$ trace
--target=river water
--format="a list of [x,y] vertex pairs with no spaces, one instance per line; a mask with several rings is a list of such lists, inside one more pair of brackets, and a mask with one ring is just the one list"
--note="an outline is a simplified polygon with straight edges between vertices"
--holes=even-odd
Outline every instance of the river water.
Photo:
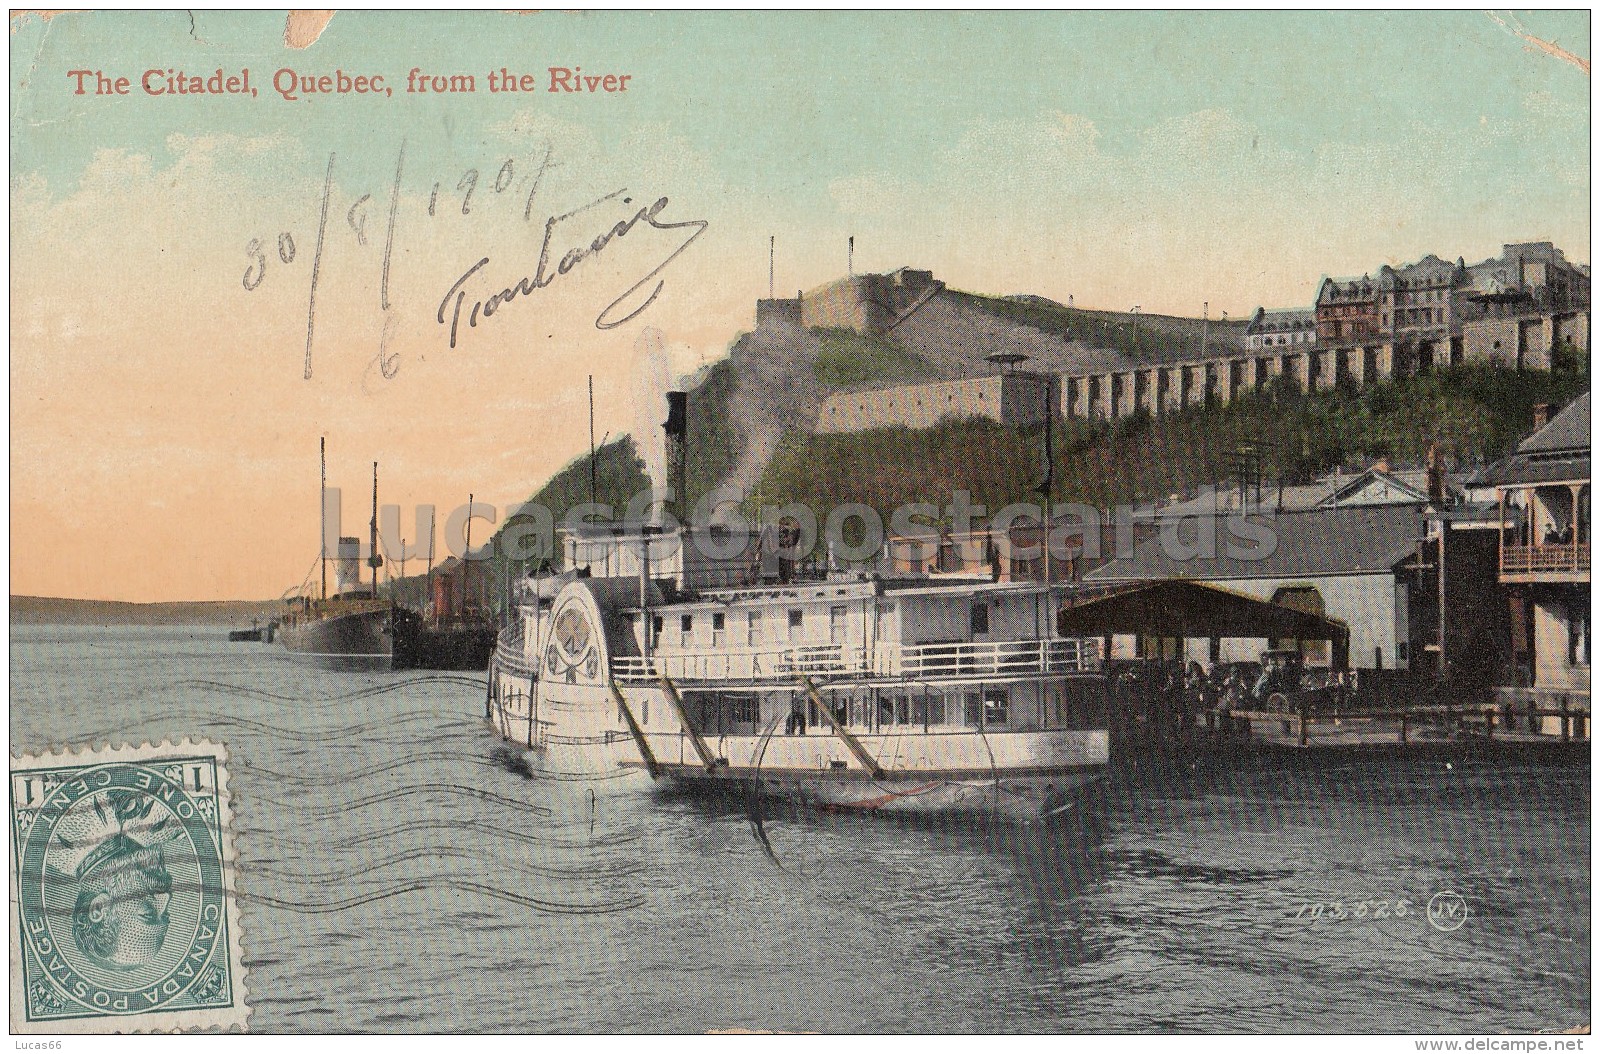
[[[742,803],[710,803],[651,788],[642,773],[598,781],[536,779],[485,723],[482,675],[330,672],[294,661],[278,646],[227,643],[221,629],[29,627],[11,633],[12,753],[73,744],[209,737],[228,746],[252,1031],[606,1032],[747,1029],[895,1032],[1519,1031],[1570,1027],[1590,1021],[1590,803],[1588,762],[1493,764],[1461,758],[1113,776],[1059,823],[1043,828],[900,821],[766,809],[758,825]],[[1465,899],[1466,923],[1450,931],[1429,923],[1425,905],[1445,891]]]

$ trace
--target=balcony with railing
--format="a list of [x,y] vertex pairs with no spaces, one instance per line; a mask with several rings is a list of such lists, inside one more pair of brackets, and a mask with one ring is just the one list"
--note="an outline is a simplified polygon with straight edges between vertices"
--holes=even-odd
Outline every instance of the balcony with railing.
[[793,682],[802,675],[823,679],[847,677],[922,680],[1028,677],[1044,674],[1092,673],[1101,667],[1097,641],[1069,639],[907,644],[846,645],[842,644],[803,645],[771,649],[727,649],[613,658],[612,675],[622,684],[654,683],[662,674],[682,685],[729,683]]
[[1586,542],[1581,543],[1528,545],[1505,544],[1501,550],[1500,572],[1502,576],[1524,580],[1548,577],[1552,580],[1568,581],[1580,577],[1586,580],[1590,573],[1590,545]]

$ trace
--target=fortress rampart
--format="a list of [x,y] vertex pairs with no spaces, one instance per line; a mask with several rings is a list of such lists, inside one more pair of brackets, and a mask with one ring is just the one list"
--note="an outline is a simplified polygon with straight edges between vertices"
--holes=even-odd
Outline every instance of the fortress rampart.
[[[1309,394],[1343,385],[1359,389],[1368,384],[1461,363],[1484,362],[1511,369],[1550,369],[1557,348],[1568,342],[1586,356],[1589,348],[1589,309],[1556,310],[1528,299],[1502,298],[1483,308],[1481,314],[1434,333],[1371,334],[1362,339],[1278,344],[1242,350],[1225,346],[1206,358],[1048,373],[1021,370],[980,377],[836,394],[827,399],[818,415],[817,432],[840,433],[887,427],[927,428],[946,418],[981,417],[1016,426],[1041,423],[1049,412],[1065,420],[1118,420],[1142,412],[1153,417],[1196,406],[1223,405],[1248,394],[1282,385]],[[993,343],[994,333],[972,334],[952,322],[935,297],[945,287],[928,272],[903,269],[888,274],[850,276],[793,299],[760,301],[757,318],[890,336],[903,330],[916,350],[926,355],[931,341]],[[1029,348],[1029,334],[1058,345],[1061,338],[1010,323],[1004,325],[1006,348]]]
[[1059,380],[1055,375],[1017,371],[998,375],[833,395],[822,406],[816,430],[820,433],[840,433],[887,427],[928,428],[948,418],[983,417],[1008,425],[1023,426],[1042,423],[1057,408]]

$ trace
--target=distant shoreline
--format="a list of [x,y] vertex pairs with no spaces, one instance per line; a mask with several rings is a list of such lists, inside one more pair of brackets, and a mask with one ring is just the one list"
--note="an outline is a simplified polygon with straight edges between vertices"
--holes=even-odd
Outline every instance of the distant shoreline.
[[252,619],[267,620],[280,608],[280,601],[231,601],[138,603],[12,595],[8,601],[11,625],[97,625],[114,626],[135,625],[158,626],[194,625],[219,625],[248,627]]

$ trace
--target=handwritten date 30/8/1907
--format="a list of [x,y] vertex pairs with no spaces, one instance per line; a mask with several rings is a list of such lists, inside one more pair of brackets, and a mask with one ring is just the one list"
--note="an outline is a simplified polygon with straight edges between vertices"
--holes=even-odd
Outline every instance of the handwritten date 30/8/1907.
[[[604,331],[624,324],[648,308],[664,289],[663,271],[709,227],[707,219],[673,220],[666,215],[671,201],[663,195],[642,206],[623,187],[569,211],[546,217],[537,260],[520,266],[521,276],[502,285],[491,279],[492,256],[483,256],[464,270],[449,286],[435,312],[436,323],[447,328],[449,347],[458,347],[464,320],[468,329],[479,327],[513,301],[546,289],[641,226],[659,232],[677,232],[670,244],[645,258],[650,269],[596,314],[595,326]],[[332,202],[336,155],[329,155],[309,275],[304,377],[311,378],[318,289],[325,250],[328,246]],[[257,290],[271,270],[295,264],[298,255],[293,231],[281,231],[275,242],[252,237],[244,249],[249,262],[241,278],[246,292]],[[483,195],[499,195],[527,185],[522,220],[532,222],[534,200],[552,160],[547,147],[528,178],[518,180],[515,159],[507,159],[491,181],[485,180]],[[385,316],[392,309],[388,291],[406,154],[402,143],[388,202],[378,305]],[[372,193],[361,194],[343,215],[358,248],[368,246],[368,215],[374,206]],[[467,170],[456,185],[462,216],[471,215],[481,176],[476,168]],[[387,325],[381,326],[377,364],[386,380],[395,376],[399,358],[386,350]],[[426,211],[431,218],[440,212],[441,190],[449,194],[446,184],[434,182]]]

